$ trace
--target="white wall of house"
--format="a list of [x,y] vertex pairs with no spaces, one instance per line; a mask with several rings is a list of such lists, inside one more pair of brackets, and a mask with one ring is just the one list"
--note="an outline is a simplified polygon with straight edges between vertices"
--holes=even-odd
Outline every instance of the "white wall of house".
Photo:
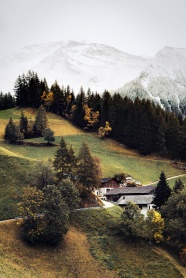
[[153,209],[153,204],[149,204],[145,205],[142,205],[142,209],[140,206],[141,209],[141,213],[145,216],[147,216],[147,211],[151,209]]
[[114,188],[105,187],[101,188],[103,187],[100,188],[95,191],[95,193],[96,195],[102,197],[104,197],[106,193],[107,193]]

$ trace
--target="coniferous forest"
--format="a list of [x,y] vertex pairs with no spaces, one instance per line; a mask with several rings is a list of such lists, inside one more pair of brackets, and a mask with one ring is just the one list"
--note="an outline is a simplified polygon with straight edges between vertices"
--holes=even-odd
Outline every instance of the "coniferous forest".
[[[111,94],[107,91],[100,95],[96,92],[92,92],[89,88],[86,93],[81,86],[79,93],[76,96],[70,86],[64,87],[58,85],[57,81],[49,88],[46,80],[40,80],[36,73],[29,71],[27,75],[19,76],[16,81],[14,89],[15,97],[12,97],[9,93],[9,108],[16,106],[21,107],[29,107],[38,108],[42,103],[46,110],[50,112],[55,113],[69,120],[75,125],[87,131],[97,132],[101,127],[104,131],[107,124],[110,127],[109,132],[105,132],[103,137],[108,136],[127,147],[138,150],[141,154],[146,155],[153,153],[172,159],[186,160],[186,120],[183,115],[177,115],[170,111],[166,111],[148,100],[141,100],[137,98],[133,101],[127,97],[124,97],[118,94]],[[2,104],[3,94],[0,99],[0,109],[3,109]]]

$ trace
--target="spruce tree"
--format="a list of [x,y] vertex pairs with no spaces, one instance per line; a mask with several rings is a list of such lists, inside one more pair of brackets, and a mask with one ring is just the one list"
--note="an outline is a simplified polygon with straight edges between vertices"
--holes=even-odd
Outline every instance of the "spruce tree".
[[59,181],[61,181],[61,180],[69,177],[69,178],[73,179],[76,172],[77,164],[77,159],[72,148],[73,147],[68,148],[65,141],[64,140],[62,136],[60,143],[60,146],[56,153],[55,158],[53,164],[54,169],[56,170],[57,174],[56,174]]
[[49,145],[53,142],[55,141],[54,133],[55,132],[50,129],[51,128],[46,128],[44,134],[44,140],[48,142],[48,146]]
[[11,143],[17,143],[15,142],[19,140],[22,139],[22,137],[19,129],[14,123],[11,117],[10,118],[10,119],[8,123],[5,128],[5,130],[4,139]]
[[47,127],[47,122],[48,122],[46,113],[45,109],[43,105],[41,105],[38,110],[35,121],[33,129],[35,136],[44,136],[45,132],[45,130]]
[[164,205],[167,201],[171,194],[171,190],[167,182],[166,177],[164,173],[165,172],[161,172],[160,176],[159,181],[156,188],[154,193],[154,197],[153,202],[155,209],[160,209],[162,205]]
[[184,188],[184,186],[183,182],[179,179],[175,181],[175,186],[174,184],[173,190],[176,194],[177,193]]
[[78,169],[77,173],[78,179],[81,185],[83,185],[84,188],[92,190],[93,188],[98,186],[100,181],[98,175],[97,177],[97,172],[98,172],[96,168],[96,164],[92,155],[91,154],[89,149],[86,143],[83,143],[80,149],[78,159]]
[[26,116],[25,116],[23,111],[22,110],[20,121],[20,132],[23,134],[24,138],[27,138],[28,128],[28,120]]

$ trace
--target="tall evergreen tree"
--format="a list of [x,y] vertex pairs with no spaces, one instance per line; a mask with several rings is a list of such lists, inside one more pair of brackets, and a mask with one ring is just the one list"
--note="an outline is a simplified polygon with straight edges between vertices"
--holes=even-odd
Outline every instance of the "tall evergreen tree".
[[85,143],[83,143],[80,149],[78,159],[78,169],[77,173],[78,179],[80,183],[84,187],[88,189],[93,189],[93,188],[98,186],[100,181],[98,176],[97,175],[96,163],[95,163],[94,159],[91,154],[87,144]]
[[15,142],[19,140],[22,139],[21,133],[20,132],[19,127],[16,126],[13,121],[11,117],[10,118],[10,119],[8,123],[5,128],[4,139],[11,143],[17,143]]
[[82,128],[86,127],[86,121],[84,120],[85,114],[84,104],[86,103],[86,99],[85,94],[83,90],[83,88],[81,88],[80,93],[77,95],[75,104],[76,105],[72,106],[72,122],[76,125]]
[[53,92],[54,96],[52,107],[52,112],[56,113],[57,114],[62,116],[64,113],[64,93],[63,91],[58,84],[56,80],[55,82],[51,87],[51,91]]
[[20,132],[23,134],[24,138],[27,138],[28,128],[28,120],[26,116],[25,116],[23,111],[21,112],[20,123]]
[[176,194],[177,193],[184,188],[184,186],[183,182],[179,179],[177,180],[176,180],[174,185],[173,190]]
[[62,136],[60,143],[60,146],[56,153],[53,164],[54,169],[56,170],[57,174],[56,174],[59,181],[60,181],[68,177],[73,179],[74,176],[76,172],[77,166],[77,159],[72,148],[73,147],[68,148],[65,141],[64,140]]
[[45,109],[43,105],[42,104],[39,108],[36,116],[34,125],[33,129],[35,136],[44,136],[45,132],[45,130],[47,127],[47,122],[48,122],[46,113]]
[[160,209],[162,205],[164,205],[167,201],[171,194],[171,190],[167,182],[166,177],[164,173],[165,172],[161,172],[160,176],[159,181],[155,190],[154,195],[153,203],[155,208],[158,209]]
[[46,128],[45,131],[44,136],[44,140],[47,141],[48,145],[53,144],[51,143],[55,141],[54,133],[55,132],[50,129],[51,128]]
[[106,121],[110,120],[109,119],[109,112],[111,100],[111,96],[109,92],[105,90],[101,99],[101,107],[100,122],[100,126],[104,126]]

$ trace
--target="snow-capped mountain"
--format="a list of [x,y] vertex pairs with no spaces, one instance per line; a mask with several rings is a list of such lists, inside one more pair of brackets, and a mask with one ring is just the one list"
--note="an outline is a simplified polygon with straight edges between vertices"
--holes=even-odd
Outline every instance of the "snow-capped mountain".
[[71,41],[66,42],[47,43],[40,45],[36,45],[28,46],[24,48],[10,57],[0,60],[0,91],[6,92],[8,91],[13,92],[13,88],[16,80],[19,74],[27,73],[30,70],[36,71],[40,79],[46,78],[49,85],[51,85],[57,80],[59,85],[70,86],[74,89],[75,93],[79,92],[81,85],[86,90],[89,88],[94,91],[101,93],[106,89],[109,90],[123,86],[123,84],[132,80],[138,76],[143,69],[148,64],[148,59],[128,54],[109,46],[98,44],[89,44]]
[[112,92],[119,92],[132,98],[138,97],[143,98],[148,98],[158,103],[163,107],[179,110],[180,109],[186,113],[186,108],[184,108],[186,101],[186,49],[166,47],[158,52],[154,58],[147,58],[131,55],[106,45],[94,43],[89,44],[81,42],[70,41],[66,42],[57,42],[28,46],[11,56],[0,60],[0,91],[13,93],[14,85],[18,75],[26,74],[30,70],[35,71],[40,79],[46,78],[50,87],[56,80],[60,86],[65,86],[69,85],[73,88],[75,93],[79,92],[81,85],[86,90],[89,88],[94,91],[101,93],[106,89]]
[[121,88],[117,91],[124,95],[127,95],[134,99],[137,96],[141,98],[147,98],[153,100],[158,103],[163,107],[172,110],[172,109],[178,111],[181,109],[182,112],[186,112],[185,108],[186,100],[186,49],[176,48],[172,48],[167,46],[156,54],[156,56],[152,59],[144,70],[140,74],[136,79],[126,84]]

